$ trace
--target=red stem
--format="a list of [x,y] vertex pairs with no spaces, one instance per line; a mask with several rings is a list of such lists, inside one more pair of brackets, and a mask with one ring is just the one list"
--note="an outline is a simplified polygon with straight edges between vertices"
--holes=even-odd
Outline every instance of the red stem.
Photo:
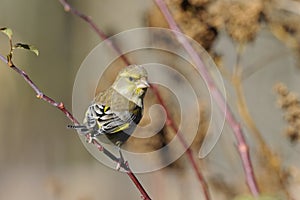
[[[57,102],[51,98],[41,92],[41,91],[37,86],[29,77],[26,73],[26,72],[17,67],[13,64],[11,62],[11,65],[9,67],[18,73],[18,74],[22,76],[25,81],[29,84],[31,88],[35,91],[37,98],[41,99],[47,102],[60,110],[75,124],[79,125],[79,123],[69,111],[65,108],[63,103],[61,102]],[[0,54],[0,59],[7,64],[8,64],[8,60],[1,55]]]
[[206,82],[212,94],[213,98],[217,103],[219,107],[224,114],[227,122],[232,129],[236,138],[238,146],[238,151],[240,155],[245,173],[246,177],[247,184],[253,196],[257,197],[259,194],[258,188],[254,174],[252,164],[249,153],[249,149],[246,143],[243,132],[240,125],[235,118],[229,106],[225,100],[223,96],[216,86],[213,80],[208,71],[204,65],[201,59],[193,48],[189,42],[185,37],[182,37],[182,32],[176,23],[166,4],[165,4],[163,0],[155,0],[156,3],[165,17],[168,23],[170,28],[177,32],[174,32],[178,40],[183,46],[192,58],[200,72],[202,76]]
[[[65,108],[63,103],[61,102],[57,102],[51,98],[41,92],[41,91],[37,86],[30,78],[26,73],[26,72],[22,70],[13,64],[12,62],[8,63],[7,59],[0,55],[0,59],[4,62],[9,65],[9,67],[18,73],[29,85],[35,92],[37,97],[38,98],[43,100],[62,111],[74,124],[79,125],[79,123],[77,119]],[[142,195],[143,199],[147,200],[151,199],[141,184],[136,177],[127,164],[123,162],[122,164],[121,162],[121,167],[126,170],[128,175],[133,182],[136,186]],[[119,159],[112,154],[111,152],[106,149],[99,143],[95,140],[93,140],[93,144],[97,147],[99,151],[101,151],[112,160],[119,163]],[[86,135],[87,139],[88,139],[89,135]]]
[[165,102],[163,100],[159,92],[157,87],[153,85],[151,85],[151,87],[153,91],[156,96],[158,101],[162,106],[165,110],[167,119],[166,124],[170,126],[175,133],[177,133],[177,135],[181,143],[186,151],[187,156],[188,154],[188,159],[189,159],[194,170],[201,185],[206,200],[209,200],[210,198],[208,187],[206,182],[202,174],[198,168],[194,157],[192,151],[186,142],[181,133],[176,126],[176,125],[171,117],[169,112],[166,108]]
[[[121,163],[121,167],[127,171],[128,172],[126,172],[129,177],[135,185],[140,192],[142,196],[141,197],[145,200],[151,200],[151,199],[148,194],[145,190],[142,185],[139,181],[135,175],[131,170],[127,162],[126,163],[122,162],[124,163]],[[99,151],[104,151],[102,152],[114,161],[117,162],[119,162],[119,159],[112,154],[100,144],[99,143],[98,141],[94,140],[93,139],[93,144],[97,147]]]
[[70,12],[75,15],[79,17],[83,20],[95,31],[97,35],[101,38],[113,49],[114,49],[125,63],[126,65],[130,65],[130,63],[128,59],[123,55],[118,47],[111,42],[111,40],[105,40],[108,38],[106,34],[96,25],[90,17],[82,13],[78,10],[74,8],[65,0],[59,0],[59,1],[63,6],[66,12]]
[[[151,199],[140,183],[134,173],[133,174],[131,170],[127,170],[127,173],[130,178],[133,182],[137,188],[138,188],[142,195],[142,198],[145,200],[151,200]],[[129,169],[128,165],[127,168]]]
[[[157,88],[153,85],[151,86],[159,102],[163,107],[165,110],[167,114],[167,125],[169,125],[178,136],[179,139],[184,148],[188,150],[186,152],[188,156],[188,157],[195,172],[200,183],[205,196],[206,200],[210,200],[210,198],[207,184],[202,174],[198,168],[194,157],[192,151],[181,134],[173,121],[163,100]],[[115,52],[119,55],[126,65],[130,65],[130,63],[126,57],[122,53],[117,46],[112,43],[108,38],[106,34],[100,29],[96,25],[91,18],[85,15],[71,6],[66,0],[59,0],[60,2],[64,7],[66,12],[70,12],[79,17],[89,24],[90,26],[96,33],[101,39],[105,40]]]

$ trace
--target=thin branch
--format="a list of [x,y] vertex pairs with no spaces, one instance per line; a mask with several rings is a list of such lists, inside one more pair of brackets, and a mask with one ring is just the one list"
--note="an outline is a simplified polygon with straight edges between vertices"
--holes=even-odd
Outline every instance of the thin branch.
[[263,57],[263,59],[257,61],[247,66],[245,66],[242,75],[242,80],[246,80],[248,79],[257,72],[267,67],[274,62],[275,62],[281,59],[285,58],[289,56],[291,52],[290,52],[286,50],[281,50],[280,48],[280,51],[268,56]]
[[91,28],[91,29],[95,31],[97,35],[101,38],[113,49],[114,49],[125,63],[127,65],[131,64],[130,63],[128,59],[123,55],[118,47],[111,42],[111,40],[107,40],[108,37],[107,36],[93,21],[90,17],[82,13],[78,10],[74,8],[65,0],[59,0],[59,2],[63,5],[64,9],[66,12],[70,12],[75,15],[79,17],[87,23]]
[[[35,92],[37,97],[38,98],[43,100],[62,111],[66,116],[66,117],[70,119],[74,124],[79,125],[79,123],[77,119],[67,110],[62,102],[57,102],[48,96],[41,92],[41,91],[37,86],[23,70],[14,65],[12,61],[8,62],[8,61],[4,56],[0,55],[0,60],[1,60],[5,63],[12,69],[18,73],[29,85]],[[147,200],[151,200],[151,199],[139,181],[129,167],[127,163],[121,162],[121,166],[126,172],[141,194],[143,199]],[[98,141],[94,140],[93,139],[93,144],[96,146],[99,151],[101,151],[114,162],[119,162],[119,159],[115,156],[108,150],[101,145]],[[89,135],[86,135],[86,136],[89,141]]]
[[[204,65],[201,59],[188,41],[183,37],[179,34],[175,34],[178,40],[183,46],[192,58],[194,62],[201,74],[203,78],[206,82],[211,92],[211,94],[221,110],[225,115],[226,120],[232,129],[236,138],[238,147],[238,151],[240,155],[246,177],[247,184],[253,196],[257,197],[259,194],[258,188],[254,174],[252,164],[249,153],[249,148],[245,141],[244,134],[242,130],[240,125],[235,118],[229,106],[225,100],[223,96],[216,86],[213,80],[208,71]],[[166,5],[163,0],[155,0],[156,3],[165,17],[171,29],[177,32],[182,33],[181,29],[177,25],[174,19]]]
[[25,72],[17,67],[11,62],[9,63],[6,58],[5,58],[1,55],[0,54],[0,59],[4,62],[9,65],[9,67],[15,71],[20,75],[23,77],[23,78],[30,86],[35,92],[36,93],[36,97],[45,101],[62,111],[74,124],[79,124],[79,123],[67,109],[65,108],[63,103],[61,102],[57,102],[51,98],[44,94],[42,92],[29,77]]
[[[131,170],[127,162],[126,163],[122,162],[120,166],[121,167],[126,170],[127,175],[128,175],[137,188],[140,192],[142,196],[141,197],[145,200],[151,200],[150,196],[148,194],[145,190],[144,188],[135,175]],[[119,162],[119,159],[116,157],[109,151],[102,146],[97,140],[93,140],[93,144],[97,147],[99,151],[101,151],[106,155],[112,160],[116,162]]]
[[249,111],[245,97],[243,88],[242,79],[243,69],[241,65],[241,59],[243,51],[238,47],[237,54],[237,59],[235,69],[233,74],[232,83],[235,89],[237,95],[238,107],[238,111],[243,120],[246,125],[251,131],[259,145],[260,151],[262,155],[261,155],[266,166],[268,171],[272,173],[277,179],[279,186],[277,187],[282,188],[288,200],[293,198],[286,187],[285,181],[282,175],[283,171],[280,160],[279,156],[272,152],[272,151],[267,144],[264,139],[261,132],[257,127]]
[[[155,85],[151,85],[151,87],[159,102],[167,113],[167,122],[166,124],[171,127],[174,132],[178,134],[177,135],[183,147],[188,150],[186,152],[193,168],[197,176],[198,181],[200,182],[206,200],[210,200],[210,197],[208,187],[203,175],[197,166],[195,158],[192,151],[182,136],[182,133],[179,133],[178,129],[175,124],[174,121],[170,115],[168,110],[159,92],[157,87]],[[94,30],[99,37],[109,44],[112,49],[116,51],[126,65],[130,65],[130,63],[126,57],[126,56],[122,55],[122,54],[118,47],[111,42],[108,38],[106,34],[95,24],[91,18],[85,15],[71,6],[66,0],[59,0],[59,1],[63,6],[66,12],[70,12],[75,15],[79,17],[89,24],[92,29],[93,30]]]
[[178,134],[177,135],[181,143],[186,150],[186,154],[187,154],[193,168],[201,185],[204,195],[206,200],[208,200],[210,199],[209,190],[208,186],[201,172],[198,168],[192,151],[188,144],[186,142],[182,134],[178,129],[171,116],[158,90],[158,88],[152,85],[151,87],[158,100],[158,101],[165,110],[166,114],[167,122],[166,124],[171,127],[174,132]]
[[276,6],[277,6],[278,9],[281,9],[292,13],[298,15],[300,15],[300,3],[294,0],[280,0],[282,1],[278,1]]

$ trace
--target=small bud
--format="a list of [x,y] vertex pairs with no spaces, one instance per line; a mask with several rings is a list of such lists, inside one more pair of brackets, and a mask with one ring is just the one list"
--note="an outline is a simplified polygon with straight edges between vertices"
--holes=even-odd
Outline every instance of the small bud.
[[58,106],[58,108],[63,109],[65,108],[63,103],[61,101]]
[[166,125],[169,126],[172,124],[172,120],[168,119],[166,121]]
[[64,5],[64,8],[65,12],[69,12],[71,9],[70,5]]
[[42,99],[43,98],[43,94],[41,93],[40,93],[35,96],[39,99]]

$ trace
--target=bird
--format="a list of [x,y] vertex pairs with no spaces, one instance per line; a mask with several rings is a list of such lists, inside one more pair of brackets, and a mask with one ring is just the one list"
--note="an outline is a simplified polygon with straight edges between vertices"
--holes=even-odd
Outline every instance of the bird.
[[121,151],[121,147],[128,139],[131,136],[140,120],[142,119],[144,106],[144,98],[147,90],[150,86],[147,72],[143,66],[133,64],[135,65],[130,65],[122,69],[118,74],[112,85],[107,89],[99,93],[88,107],[82,125],[68,127],[78,129],[81,134],[85,135],[89,134],[90,138],[89,142],[92,143],[92,140],[99,140],[105,143],[111,143],[119,149],[120,158],[117,167],[118,171],[122,162],[124,162],[123,156]]

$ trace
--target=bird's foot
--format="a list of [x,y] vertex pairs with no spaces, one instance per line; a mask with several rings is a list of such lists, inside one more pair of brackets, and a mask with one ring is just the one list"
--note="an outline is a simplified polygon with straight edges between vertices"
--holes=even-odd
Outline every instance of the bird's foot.
[[128,162],[124,160],[123,154],[122,153],[120,148],[119,150],[120,158],[118,160],[116,168],[117,171],[120,171],[122,164],[125,164],[127,167],[128,163]]
[[121,167],[123,164],[128,167],[128,161],[126,161],[121,158],[119,158],[117,163],[116,170],[119,171],[120,171]]
[[119,161],[117,163],[116,170],[119,171],[120,171],[122,160],[121,162],[119,158]]
[[97,137],[94,135],[89,133],[87,136],[87,138],[86,142],[90,144],[94,143],[94,139],[96,141],[98,141]]

